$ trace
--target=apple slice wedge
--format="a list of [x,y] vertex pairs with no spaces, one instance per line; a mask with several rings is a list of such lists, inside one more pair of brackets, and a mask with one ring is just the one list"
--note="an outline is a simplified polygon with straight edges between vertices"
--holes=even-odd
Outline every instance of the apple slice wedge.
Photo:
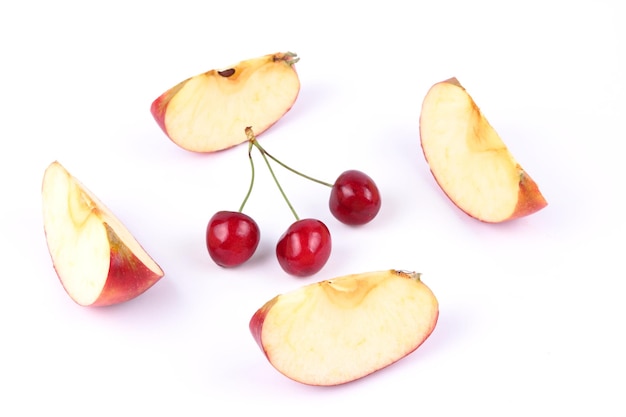
[[429,288],[422,282],[418,273],[390,270],[385,270],[344,276],[304,286],[291,292],[276,296],[256,311],[249,324],[252,335],[272,366],[289,378],[304,384],[326,386],[342,384],[364,377],[397,361],[414,351],[429,337],[436,325],[439,312],[437,299]]
[[66,292],[80,306],[104,306],[124,302],[136,297],[144,292],[159,280],[164,274],[162,270],[140,245],[127,229],[99,199],[95,196],[64,168],[59,162],[55,161],[48,166],[44,174],[42,189],[44,231],[54,268]]
[[484,222],[497,223],[529,215],[545,207],[547,203],[537,185],[514,158],[496,131],[489,123],[472,98],[455,77],[432,85],[423,102],[420,117],[420,134],[422,151],[437,183],[452,202],[468,215]]
[[291,109],[299,93],[300,83],[294,65],[299,59],[296,54],[288,52],[271,54],[243,61],[231,67],[221,70],[214,69],[187,79],[166,91],[151,104],[151,113],[165,134],[175,143],[184,149],[196,152],[213,152],[225,149],[247,141],[247,137],[244,133],[246,127],[252,126],[257,136],[265,131]]

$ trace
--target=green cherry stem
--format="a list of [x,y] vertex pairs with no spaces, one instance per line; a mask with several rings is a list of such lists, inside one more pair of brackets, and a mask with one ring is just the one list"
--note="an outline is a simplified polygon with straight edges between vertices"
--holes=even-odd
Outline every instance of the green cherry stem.
[[257,148],[263,155],[268,157],[281,166],[286,169],[297,175],[314,182],[332,188],[333,184],[312,177],[300,172],[285,164],[265,150],[258,142],[256,139],[250,128],[250,130],[253,140],[248,133],[248,127],[245,132],[248,136],[249,141],[253,142]]
[[254,183],[255,177],[255,169],[253,159],[251,153],[252,148],[253,144],[254,143],[250,142],[248,148],[248,157],[250,162],[251,170],[251,179],[248,191],[239,209],[240,214],[241,213],[251,194]]
[[244,129],[250,144],[249,147],[250,149],[252,145],[256,146],[259,150],[280,192],[290,209],[296,220],[299,221],[300,219],[283,189],[278,180],[274,172],[263,148],[259,145],[253,132],[250,126]]
[[283,167],[291,172],[309,180],[319,184],[324,185],[332,189],[333,184],[311,177],[296,170],[283,163],[279,160],[270,154],[263,148],[257,143],[257,148],[260,148],[261,152],[268,157]]

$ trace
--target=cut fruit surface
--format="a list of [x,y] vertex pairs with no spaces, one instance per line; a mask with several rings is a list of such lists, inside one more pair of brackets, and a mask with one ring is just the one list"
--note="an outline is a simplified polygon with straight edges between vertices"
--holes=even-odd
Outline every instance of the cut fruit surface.
[[312,385],[337,385],[361,378],[395,362],[417,349],[429,336],[435,328],[439,312],[437,299],[432,292],[420,279],[420,274],[393,270],[387,270],[349,275],[308,285],[294,291],[277,296],[269,301],[254,314],[250,322],[250,329],[254,338],[270,362],[279,372],[296,381]]
[[547,203],[536,184],[514,158],[496,131],[489,123],[471,97],[455,77],[436,84],[429,90],[423,102],[420,118],[420,135],[422,151],[437,183],[454,204],[470,216],[485,222],[496,223],[529,215],[545,207]]
[[49,165],[45,172],[42,185],[42,205],[45,236],[55,271],[69,296],[78,304],[84,306],[101,306],[115,304],[135,298],[156,283],[165,274],[125,227],[102,202],[65,169],[58,161]]
[[172,141],[184,149],[197,152],[214,152],[231,147],[246,141],[245,128],[251,126],[257,135],[261,134],[280,119],[293,105],[299,93],[300,83],[294,66],[298,59],[295,53],[276,53],[243,61],[229,68],[222,70],[214,69],[187,79],[165,92],[152,103],[151,113],[161,128]]

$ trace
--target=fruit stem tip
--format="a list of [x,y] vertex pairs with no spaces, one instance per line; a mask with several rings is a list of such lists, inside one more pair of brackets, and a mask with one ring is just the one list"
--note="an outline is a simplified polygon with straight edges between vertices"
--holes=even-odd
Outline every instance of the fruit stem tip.
[[293,65],[297,63],[300,59],[297,55],[296,53],[290,52],[287,52],[283,53],[279,53],[274,56],[274,61],[283,61],[290,65]]

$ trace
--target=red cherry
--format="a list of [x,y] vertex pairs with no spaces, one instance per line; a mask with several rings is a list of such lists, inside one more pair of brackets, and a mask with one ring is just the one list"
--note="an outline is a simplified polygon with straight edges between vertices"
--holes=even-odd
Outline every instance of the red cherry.
[[289,274],[296,276],[303,277],[317,273],[326,263],[330,256],[332,246],[330,233],[325,224],[316,219],[302,219],[293,223],[279,239],[276,249],[276,253],[278,261],[283,270]]
[[209,254],[215,263],[223,267],[233,267],[241,264],[248,260],[254,253],[260,241],[260,233],[257,223],[247,215],[240,212],[224,211],[220,211],[212,216],[207,226],[206,233],[206,243]]
[[375,183],[369,176],[362,172],[357,170],[349,170],[342,173],[335,182],[332,188],[329,203],[329,207],[332,214],[340,221],[349,225],[360,225],[370,222],[378,213],[381,206],[381,199],[379,191]]

